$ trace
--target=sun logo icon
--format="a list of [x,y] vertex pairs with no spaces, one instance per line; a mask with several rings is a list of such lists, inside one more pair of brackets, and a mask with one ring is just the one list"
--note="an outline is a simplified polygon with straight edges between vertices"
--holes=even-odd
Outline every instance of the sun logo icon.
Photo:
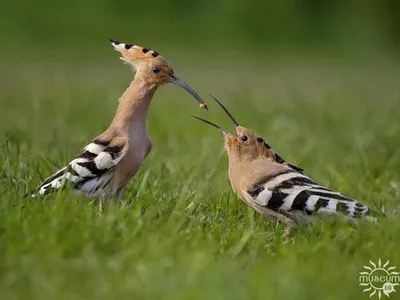
[[370,261],[371,266],[363,266],[366,271],[359,272],[360,276],[359,277],[360,286],[366,287],[362,292],[370,292],[370,298],[376,294],[380,300],[382,295],[383,294],[389,297],[391,292],[396,292],[395,287],[400,284],[400,272],[395,272],[396,266],[389,267],[389,259],[383,266],[380,257],[377,264],[373,263],[375,262]]

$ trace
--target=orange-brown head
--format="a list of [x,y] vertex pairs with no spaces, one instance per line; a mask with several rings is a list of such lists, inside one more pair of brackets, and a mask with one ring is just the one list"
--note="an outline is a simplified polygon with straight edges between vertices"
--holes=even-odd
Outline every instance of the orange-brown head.
[[225,140],[225,149],[227,150],[230,162],[239,161],[246,162],[262,158],[279,163],[284,163],[297,170],[302,172],[302,169],[286,163],[279,155],[275,153],[267,143],[250,129],[240,126],[239,124],[226,108],[216,98],[211,95],[215,101],[216,101],[229,117],[235,126],[237,137],[225,129],[207,120],[194,116],[194,117],[219,129],[223,132]]
[[192,95],[198,102],[201,108],[208,109],[204,102],[196,92],[188,85],[178,77],[174,73],[173,69],[169,63],[156,51],[141,47],[140,46],[126,43],[122,43],[118,41],[110,39],[110,41],[115,50],[119,52],[121,55],[120,59],[132,67],[136,73],[135,78],[142,79],[149,84],[158,87],[167,83],[173,83],[184,89]]

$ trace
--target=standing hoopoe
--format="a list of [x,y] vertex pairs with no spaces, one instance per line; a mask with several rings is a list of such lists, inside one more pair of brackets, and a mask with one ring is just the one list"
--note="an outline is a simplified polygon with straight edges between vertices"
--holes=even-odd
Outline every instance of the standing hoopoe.
[[152,50],[135,45],[122,43],[109,39],[112,45],[121,55],[120,59],[133,67],[136,72],[133,80],[121,97],[113,120],[109,128],[89,143],[78,156],[67,165],[45,180],[38,188],[37,194],[44,195],[63,186],[64,182],[71,182],[75,190],[80,190],[88,197],[99,197],[108,198],[114,196],[120,197],[125,186],[136,173],[144,160],[151,150],[152,144],[146,128],[146,122],[147,112],[152,98],[157,89],[162,85],[171,82],[186,90],[200,103],[200,107],[207,109],[206,105],[194,90],[176,76],[170,64],[158,53]]
[[217,128],[223,132],[225,140],[225,146],[229,159],[229,179],[232,187],[242,201],[269,219],[282,221],[290,228],[295,228],[296,222],[305,221],[314,213],[323,214],[336,214],[341,213],[349,216],[352,221],[358,217],[373,218],[369,215],[372,211],[366,206],[361,204],[356,200],[316,184],[313,180],[303,174],[303,170],[286,162],[277,154],[271,148],[264,140],[249,129],[240,126],[230,113],[218,100],[213,97],[227,114],[236,127],[237,137],[221,127],[204,119],[198,117],[194,117]]

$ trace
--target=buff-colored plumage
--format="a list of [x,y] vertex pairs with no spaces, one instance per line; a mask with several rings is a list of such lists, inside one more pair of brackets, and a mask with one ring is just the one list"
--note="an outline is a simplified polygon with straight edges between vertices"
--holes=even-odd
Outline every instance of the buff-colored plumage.
[[115,196],[120,197],[126,185],[141,167],[142,163],[152,148],[152,142],[147,131],[146,125],[147,113],[152,97],[160,86],[169,82],[176,84],[187,91],[199,102],[201,107],[207,108],[200,97],[185,83],[176,76],[170,64],[160,55],[156,52],[136,45],[121,43],[114,40],[110,41],[115,50],[121,54],[121,59],[132,67],[136,72],[132,82],[120,98],[117,110],[109,128],[89,143],[78,156],[67,165],[48,178],[38,187],[36,195],[45,195],[63,187],[65,183],[71,183],[75,189],[84,193],[88,197],[93,198],[101,197],[106,199]]
[[333,215],[346,215],[353,221],[360,217],[372,220],[377,220],[370,216],[373,212],[366,206],[356,200],[316,184],[312,179],[303,174],[303,169],[297,167],[288,163],[272,150],[268,144],[251,130],[241,126],[237,122],[222,104],[214,98],[228,115],[235,125],[237,137],[226,130],[215,124],[201,118],[197,118],[221,130],[225,138],[225,146],[229,160],[229,180],[234,191],[242,201],[270,220],[278,220],[284,223],[289,228],[294,228],[296,223],[311,220],[313,216],[326,214]]

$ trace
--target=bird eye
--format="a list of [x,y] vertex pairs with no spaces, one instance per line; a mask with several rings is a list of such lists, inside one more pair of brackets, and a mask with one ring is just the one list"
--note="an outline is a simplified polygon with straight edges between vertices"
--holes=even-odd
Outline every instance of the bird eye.
[[155,73],[159,73],[161,71],[159,67],[152,67],[152,71]]
[[247,136],[243,136],[240,138],[244,141],[247,141],[248,139],[248,137]]

